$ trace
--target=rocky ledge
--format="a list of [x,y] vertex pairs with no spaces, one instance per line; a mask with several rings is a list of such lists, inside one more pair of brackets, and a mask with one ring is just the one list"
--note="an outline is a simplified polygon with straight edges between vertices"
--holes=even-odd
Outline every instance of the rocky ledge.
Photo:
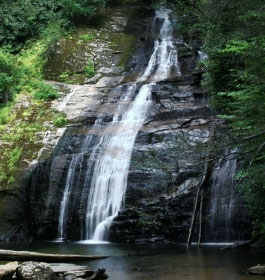
[[3,280],[15,279],[22,280],[80,280],[84,279],[89,280],[96,280],[107,279],[108,277],[105,272],[105,269],[100,269],[97,271],[93,271],[89,268],[84,266],[80,266],[73,264],[51,264],[40,262],[42,263],[35,262],[29,261],[31,262],[25,262],[19,265],[18,262],[14,262],[3,265],[0,266],[0,279]]

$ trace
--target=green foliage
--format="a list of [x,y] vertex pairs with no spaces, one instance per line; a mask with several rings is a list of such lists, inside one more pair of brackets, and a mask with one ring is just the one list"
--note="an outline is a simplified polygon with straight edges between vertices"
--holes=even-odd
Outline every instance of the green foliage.
[[50,21],[56,19],[56,9],[58,9],[58,5],[57,1],[51,0],[44,1],[36,0],[15,0],[11,1],[0,1],[0,20],[1,24],[0,29],[0,44],[9,44],[13,45],[17,50],[24,41],[40,33],[47,25]]
[[20,158],[22,154],[22,148],[15,147],[14,149],[10,151],[9,155],[9,159],[7,163],[7,165],[10,171],[14,171],[15,167],[15,165],[18,161]]
[[[49,105],[41,100],[37,100],[33,98],[34,95],[25,94],[21,95],[17,95],[14,104],[25,102],[29,103],[26,108],[22,106],[14,109],[11,104],[7,107],[0,107],[0,116],[4,115],[7,122],[0,126],[1,151],[0,156],[0,183],[3,188],[7,188],[16,182],[19,175],[19,167],[22,161],[32,161],[36,158],[41,147],[42,133],[39,132],[44,132],[48,129],[53,129],[46,123],[53,123],[59,116],[63,117],[63,115],[49,110]],[[19,152],[17,148],[24,150],[19,157]]]
[[63,16],[71,21],[75,22],[76,23],[81,22],[85,22],[91,20],[92,17],[105,6],[106,2],[106,0],[61,0],[61,4]]
[[[0,52],[1,77],[5,74],[9,79],[1,79],[0,85],[1,89],[1,98],[3,91],[8,98],[2,98],[3,102],[14,99],[14,102],[9,102],[0,104],[0,135],[3,151],[0,155],[0,182],[7,187],[15,183],[18,173],[18,167],[22,157],[21,152],[23,148],[23,157],[30,161],[36,157],[36,153],[40,148],[39,144],[35,144],[39,138],[37,132],[41,131],[45,131],[46,127],[42,125],[47,121],[53,122],[54,113],[47,114],[47,103],[42,101],[50,100],[58,97],[57,92],[50,86],[43,82],[43,67],[45,60],[45,52],[49,45],[55,40],[62,35],[62,30],[58,24],[53,23],[42,33],[39,40],[29,43],[17,55],[8,52],[7,48],[1,49]],[[27,109],[12,108],[17,101],[22,104],[25,102],[30,105]],[[8,83],[10,79],[13,83]]]
[[69,79],[69,73],[68,72],[64,72],[59,76],[62,81],[65,82]]
[[52,24],[41,34],[41,38],[37,41],[32,43],[26,48],[21,50],[19,54],[15,55],[11,53],[5,48],[0,49],[0,103],[5,103],[12,100],[17,92],[25,92],[30,93],[34,91],[37,99],[49,100],[57,97],[57,95],[53,89],[49,86],[40,82],[43,78],[43,66],[45,62],[45,51],[52,42],[62,35],[62,31],[58,24]]
[[63,72],[59,77],[61,81],[66,83],[69,84],[73,83],[72,79],[71,78],[69,73],[67,72]]
[[8,107],[5,107],[1,108],[0,106],[0,125],[3,125],[7,123],[8,121]]
[[51,86],[42,82],[38,82],[37,84],[37,88],[35,92],[34,93],[35,98],[41,100],[52,100],[58,98],[59,96],[56,90]]
[[244,170],[242,174],[238,179],[242,180],[242,183],[240,185],[240,189],[244,195],[244,197],[247,202],[249,213],[253,216],[252,222],[254,231],[253,232],[253,237],[265,237],[265,225],[264,221],[265,209],[264,199],[265,185],[265,180],[263,175],[264,171],[264,160],[256,164],[256,163],[246,170]]
[[8,44],[12,46],[14,50],[19,50],[27,40],[38,35],[46,29],[49,24],[59,21],[61,26],[65,26],[68,27],[76,23],[90,21],[105,5],[107,0],[48,0],[44,1],[38,0],[15,0],[11,1],[0,1],[0,20],[1,24],[0,29],[0,45],[6,45]]
[[16,145],[16,147],[10,150],[5,152],[7,160],[5,170],[4,170],[2,165],[0,165],[0,182],[3,181],[7,181],[8,184],[10,184],[14,183],[15,179],[14,177],[15,175],[15,170],[16,172],[18,162],[22,155],[23,150],[21,147],[17,147]]
[[20,68],[18,67],[14,56],[12,55],[7,51],[3,49],[0,49],[0,103],[4,103],[10,101],[13,97],[19,80],[20,74]]
[[94,64],[92,60],[88,60],[88,62],[85,68],[85,74],[87,78],[92,78],[95,74],[96,72]]
[[95,37],[93,35],[89,34],[82,34],[84,35],[80,36],[80,39],[84,41],[90,41],[94,39]]
[[262,175],[265,167],[265,143],[264,139],[265,133],[265,109],[265,46],[264,23],[265,19],[264,0],[244,0],[240,1],[222,0],[200,0],[196,1],[188,0],[171,0],[176,6],[176,10],[179,14],[179,26],[186,33],[186,37],[200,38],[203,43],[203,48],[208,56],[203,67],[206,71],[204,78],[203,85],[210,91],[212,104],[215,109],[226,122],[236,142],[235,144],[243,153],[247,153],[245,167],[237,176],[240,182],[240,188],[246,200],[254,222],[255,234],[265,237],[265,181]]
[[[47,113],[48,107],[47,101],[57,98],[58,94],[52,87],[43,82],[43,69],[47,57],[46,53],[50,45],[66,34],[76,22],[89,20],[106,5],[104,0],[77,0],[73,1],[65,0],[56,1],[52,0],[43,1],[37,0],[16,0],[12,1],[0,1],[0,43],[1,47],[0,52],[0,136],[1,140],[0,167],[0,182],[7,188],[16,182],[20,163],[35,159],[41,146],[40,142],[41,136],[38,132],[47,130],[47,123],[53,123],[55,127],[61,127],[67,124],[65,115],[52,112]],[[89,61],[85,70],[88,77],[92,77],[95,72],[94,63]],[[91,41],[94,37],[89,34],[85,34],[79,38],[83,41]],[[12,108],[15,102],[26,103],[28,107]],[[62,73],[61,79],[70,83],[69,73]]]
[[67,120],[65,114],[61,113],[62,114],[57,115],[53,122],[54,126],[60,128],[60,127],[64,127],[67,123]]

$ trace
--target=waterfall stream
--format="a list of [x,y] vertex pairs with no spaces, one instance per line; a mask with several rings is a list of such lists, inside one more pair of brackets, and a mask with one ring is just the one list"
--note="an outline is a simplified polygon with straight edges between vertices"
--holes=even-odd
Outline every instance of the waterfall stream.
[[[148,114],[148,110],[152,102],[151,97],[152,88],[157,81],[163,80],[172,76],[180,75],[178,61],[177,50],[174,44],[173,31],[169,16],[170,10],[160,8],[156,13],[153,25],[162,22],[159,33],[154,43],[154,49],[144,73],[136,79],[136,81],[126,85],[126,90],[119,100],[111,122],[104,126],[103,132],[99,136],[99,140],[92,150],[86,164],[86,170],[85,190],[89,190],[88,199],[86,205],[80,205],[85,211],[84,231],[83,238],[92,242],[108,240],[108,234],[111,223],[121,209],[124,199],[127,186],[127,180],[131,157],[136,137],[144,122]],[[73,183],[73,179],[78,168],[81,168],[82,154],[72,156],[67,176],[63,198],[61,203],[58,232],[60,238],[66,238],[65,228],[66,228],[68,206],[71,192],[74,188]],[[102,129],[102,125],[104,116],[101,117],[95,123],[86,139],[83,143],[81,151],[85,153],[93,140],[93,134]]]
[[234,228],[232,223],[235,219],[235,205],[236,201],[235,192],[236,188],[234,180],[237,170],[237,159],[234,154],[237,149],[231,150],[228,149],[224,151],[225,157],[220,159],[215,165],[212,172],[211,177],[210,184],[209,216],[209,228],[206,234],[208,240],[216,242],[217,241],[221,241],[226,242],[233,241],[239,238],[234,232]]

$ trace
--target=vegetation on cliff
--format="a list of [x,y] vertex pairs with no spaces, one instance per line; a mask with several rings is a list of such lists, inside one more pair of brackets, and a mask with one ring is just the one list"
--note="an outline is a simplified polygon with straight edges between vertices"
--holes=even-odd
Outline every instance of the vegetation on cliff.
[[[0,159],[0,180],[1,188],[8,188],[15,183],[18,170],[26,167],[25,162],[29,163],[36,158],[37,149],[42,147],[37,142],[41,140],[39,136],[47,130],[65,126],[67,122],[66,115],[50,110],[50,101],[59,97],[55,89],[48,84],[44,82],[46,66],[50,49],[57,44],[60,39],[70,40],[74,36],[72,55],[77,48],[97,39],[93,26],[97,26],[99,18],[104,18],[104,8],[107,3],[107,0],[87,0],[35,1],[29,0],[25,1],[17,0],[10,3],[1,0],[0,7],[0,18],[2,23],[0,28],[0,145],[3,150]],[[87,78],[93,77],[97,71],[93,60],[89,58],[85,63],[83,69],[83,75]],[[73,29],[84,24],[91,27],[92,33],[82,35],[73,33]],[[79,82],[67,72],[60,72],[60,81],[68,83]],[[111,5],[119,5],[122,1],[111,1]],[[119,36],[120,41],[124,38]],[[124,56],[128,54],[125,50]]]
[[[23,167],[22,160],[32,160],[36,155],[39,144],[33,149],[33,144],[39,139],[38,132],[48,130],[46,122],[51,121],[59,115],[55,112],[48,114],[44,113],[48,108],[48,103],[53,99],[58,97],[57,92],[49,85],[43,82],[43,66],[45,62],[45,53],[48,46],[61,35],[61,30],[58,24],[53,24],[43,31],[38,41],[32,42],[28,42],[20,52],[16,54],[10,52],[10,48],[4,46],[0,51],[0,125],[1,147],[2,151],[0,159],[0,182],[6,189],[15,182],[15,175],[19,167]],[[18,105],[24,103],[26,107]]]
[[[58,94],[52,87],[44,82],[44,76],[43,71],[46,60],[46,53],[50,46],[53,44],[77,23],[76,17],[82,17],[89,21],[100,9],[104,7],[106,1],[102,0],[80,1],[70,1],[66,0],[58,1],[35,1],[29,0],[25,1],[17,0],[11,3],[7,1],[1,1],[0,6],[0,17],[1,21],[0,32],[0,120],[1,149],[3,150],[0,159],[0,182],[4,188],[7,188],[15,182],[17,170],[24,167],[23,161],[27,162],[36,157],[37,149],[41,148],[38,142],[40,132],[45,132],[49,127],[48,123],[52,123],[56,127],[63,127],[67,122],[64,115],[55,112],[45,113],[49,108],[49,104],[50,100],[57,98]],[[92,76],[93,69],[92,65],[88,63],[86,71],[88,75]],[[27,105],[20,107],[16,106],[21,103]]]
[[233,147],[239,148],[240,154],[244,155],[244,166],[237,176],[240,188],[247,202],[253,218],[254,235],[265,236],[265,205],[264,201],[265,187],[265,179],[262,175],[265,163],[265,125],[264,121],[265,113],[265,67],[265,39],[264,30],[265,10],[264,1],[260,0],[251,1],[247,0],[239,1],[224,0],[220,1],[214,0],[172,0],[179,15],[179,28],[191,38],[200,38],[203,49],[208,56],[201,65],[205,72],[204,77],[204,86],[210,91],[213,108],[225,121],[230,130]]
[[[82,0],[75,1],[71,0],[66,0],[56,1],[52,0],[46,1],[37,1],[29,0],[25,1],[17,0],[10,3],[7,1],[1,1],[0,6],[0,18],[1,22],[0,31],[0,68],[1,72],[0,77],[0,104],[13,100],[16,93],[21,91],[21,86],[27,85],[32,86],[31,82],[32,78],[42,80],[42,68],[45,60],[44,57],[46,50],[51,43],[64,33],[64,31],[81,19],[88,21],[106,4],[106,0],[92,0],[88,1]],[[57,96],[49,92],[48,88],[43,85],[37,86],[35,83],[37,98],[43,99],[51,99]],[[29,41],[33,39],[40,39],[38,43],[33,43]]]

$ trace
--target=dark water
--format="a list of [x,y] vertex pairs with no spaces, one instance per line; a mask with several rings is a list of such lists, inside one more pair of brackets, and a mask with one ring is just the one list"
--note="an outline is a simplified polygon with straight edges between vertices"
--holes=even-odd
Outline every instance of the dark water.
[[247,267],[265,263],[265,253],[251,252],[247,250],[221,250],[220,247],[206,246],[199,250],[194,248],[187,252],[185,246],[175,245],[126,245],[116,244],[94,245],[71,243],[44,243],[40,244],[0,244],[0,249],[28,250],[47,253],[76,254],[89,254],[108,255],[112,257],[103,260],[91,261],[88,263],[82,262],[78,263],[88,265],[93,269],[102,267],[106,268],[110,280],[135,280],[139,279],[144,280],[157,279],[162,280],[246,280],[261,280],[261,277],[245,275],[243,272]]

